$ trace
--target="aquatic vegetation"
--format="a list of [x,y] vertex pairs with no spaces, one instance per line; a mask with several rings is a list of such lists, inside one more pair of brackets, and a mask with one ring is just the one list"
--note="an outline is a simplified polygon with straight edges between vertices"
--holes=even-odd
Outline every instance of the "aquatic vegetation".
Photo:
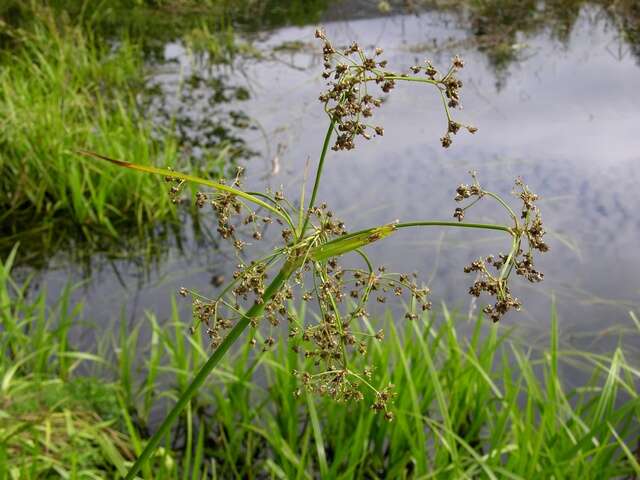
[[[0,264],[0,417],[0,478],[103,478],[125,473],[136,451],[135,432],[123,433],[128,418],[126,409],[122,407],[122,397],[119,385],[101,378],[77,374],[85,365],[106,366],[106,359],[96,352],[80,351],[74,348],[70,341],[70,331],[85,321],[82,304],[73,304],[71,299],[72,287],[68,285],[53,304],[48,304],[46,287],[34,297],[29,296],[32,282],[28,279],[19,284],[11,275],[17,251],[16,247]],[[161,454],[155,457],[153,467],[162,475],[172,457]]]
[[[241,110],[222,111],[219,104],[248,99],[247,88],[227,85],[228,79],[212,75],[205,79],[194,74],[185,79],[186,86],[179,93],[185,110],[195,103],[194,92],[204,84],[215,94],[215,100],[198,109],[205,121],[197,123],[181,109],[176,111],[167,105],[169,95],[148,79],[149,60],[141,40],[124,35],[108,41],[98,35],[87,18],[71,19],[72,15],[52,7],[30,2],[16,7],[24,11],[25,21],[14,25],[0,20],[0,64],[8,66],[0,70],[0,108],[4,113],[0,126],[0,214],[3,252],[8,252],[16,238],[35,237],[35,244],[43,245],[39,254],[50,246],[53,252],[59,242],[96,245],[106,243],[98,238],[108,231],[112,238],[148,235],[179,220],[179,213],[169,198],[159,193],[153,180],[116,169],[98,172],[90,162],[77,162],[73,150],[80,145],[116,156],[129,152],[141,164],[179,167],[203,175],[214,175],[251,154],[237,133],[251,124]],[[233,28],[228,27],[218,36],[211,36],[207,44],[207,62],[231,61],[236,53]],[[52,230],[66,232],[50,239]],[[32,254],[32,250],[22,249],[22,255]],[[189,43],[191,49],[205,48]]]
[[411,49],[417,52],[423,52],[436,50],[445,51],[463,45],[471,44],[485,55],[496,76],[496,86],[499,90],[506,85],[510,67],[531,55],[527,41],[543,32],[552,39],[566,46],[572,37],[581,19],[594,18],[605,21],[617,34],[620,42],[626,44],[635,57],[640,59],[640,7],[635,0],[547,0],[540,1],[522,0],[437,0],[413,0],[403,5],[408,13],[418,13],[422,11],[446,12],[454,17],[461,28],[469,31],[466,40],[454,40],[437,45],[429,41]]
[[[550,348],[539,355],[499,337],[493,357],[484,349],[500,331],[482,324],[520,306],[511,280],[517,274],[534,283],[542,279],[532,255],[547,250],[534,194],[519,180],[514,191],[522,203],[522,212],[503,197],[494,196],[476,176],[456,189],[454,221],[393,222],[351,234],[326,204],[287,199],[282,192],[247,192],[242,189],[242,172],[225,182],[197,180],[211,172],[185,174],[115,161],[121,165],[166,176],[173,201],[182,201],[181,190],[196,181],[210,187],[194,195],[199,208],[212,207],[219,221],[219,234],[231,241],[238,254],[237,277],[223,297],[206,298],[197,291],[185,288],[180,292],[193,298],[195,321],[189,325],[174,315],[170,324],[161,324],[150,314],[151,339],[123,322],[109,375],[121,384],[103,389],[77,387],[69,368],[57,370],[54,355],[42,356],[40,345],[69,342],[64,325],[54,337],[42,329],[44,307],[14,330],[1,376],[12,382],[2,403],[6,417],[3,439],[41,445],[30,451],[19,447],[26,466],[30,455],[49,454],[51,463],[75,466],[85,462],[68,445],[92,456],[95,444],[66,442],[69,425],[89,439],[103,434],[88,427],[106,418],[118,420],[105,429],[121,458],[114,468],[105,461],[113,446],[96,453],[97,476],[124,474],[148,444],[163,443],[162,433],[151,438],[155,420],[178,399],[187,405],[164,423],[166,443],[147,459],[158,478],[208,475],[241,478],[254,472],[277,477],[405,477],[421,476],[554,477],[570,476],[625,477],[638,473],[636,372],[619,349],[608,357],[561,350],[555,323]],[[416,277],[373,267],[363,251],[369,245],[399,234],[402,228],[428,227],[494,229],[512,242],[508,253],[482,257],[467,266],[471,294],[496,296],[477,320],[477,334],[470,341],[446,311],[441,319],[430,312],[432,297]],[[345,49],[330,46],[325,74],[331,82],[322,101],[334,127],[324,145],[323,161],[329,147],[347,151],[385,131],[377,122],[369,123],[381,101],[368,91],[391,89],[411,77],[431,80],[442,96],[447,120],[441,142],[446,148],[465,127],[451,118],[450,103],[459,101],[459,75],[438,74],[432,64],[416,65],[410,75],[388,71],[381,52],[351,52],[350,62],[333,54],[349,55]],[[262,302],[264,311],[248,319],[250,341],[240,350],[231,347],[209,364],[209,349],[229,345],[228,331],[245,321],[246,311]],[[499,224],[471,224],[475,201],[495,202],[503,206],[506,219]],[[290,259],[301,261],[268,302],[263,301],[274,273]],[[52,384],[33,380],[31,373],[39,368],[65,388],[45,390],[58,400],[35,405],[28,401]],[[405,300],[406,310],[396,320],[375,318],[373,303],[387,304],[395,298]],[[272,257],[252,263],[253,243],[270,243],[275,232],[283,241]],[[194,34],[192,48],[218,52],[216,43],[205,45],[210,33],[205,26]],[[100,357],[60,348],[58,357],[69,367],[68,359],[101,362]],[[102,397],[118,398],[119,406],[84,405],[73,401],[78,394],[91,400]],[[593,373],[593,381],[582,382],[560,371],[569,364]],[[48,448],[45,424],[64,440],[62,449]],[[51,403],[64,406],[48,415],[26,416],[15,405],[34,411],[51,410]],[[212,372],[216,375],[194,388],[193,371]],[[21,310],[12,308],[6,319],[21,318]],[[38,362],[22,359],[35,351]],[[251,382],[254,372],[267,378]],[[362,258],[364,269],[351,267]],[[14,457],[16,446],[5,449]]]
[[[289,24],[302,25],[318,22],[322,13],[326,11],[332,0],[292,0],[284,4],[278,0],[112,0],[108,2],[100,2],[69,0],[49,0],[45,2],[34,0],[1,0],[0,5],[0,18],[4,18],[8,24],[25,27],[32,22],[34,13],[44,8],[52,10],[56,16],[69,18],[73,23],[82,23],[106,42],[125,38],[134,39],[150,54],[156,54],[165,43],[175,41],[192,30],[207,30],[214,34],[212,38],[206,39],[207,44],[217,41],[232,40],[220,27],[223,22],[230,27],[251,30],[259,28],[272,28]],[[0,29],[0,47],[7,38]]]
[[90,34],[53,16],[52,12],[45,10],[28,30],[10,29],[9,33],[17,43],[12,49],[1,52],[1,62],[11,66],[0,71],[0,109],[4,112],[0,134],[0,197],[3,228],[13,224],[14,228],[26,223],[59,216],[72,220],[86,229],[92,226],[107,227],[113,234],[118,221],[135,222],[141,228],[154,220],[173,218],[176,212],[169,199],[157,193],[156,184],[142,177],[115,170],[97,172],[89,162],[77,162],[72,150],[80,144],[116,155],[128,152],[144,165],[175,163],[177,143],[171,136],[153,140],[150,123],[144,119],[136,104],[136,93],[142,85],[143,75],[140,52],[131,43],[123,42],[115,48],[94,41]]
[[[540,478],[632,478],[640,473],[637,439],[640,434],[638,383],[640,376],[631,359],[619,347],[607,355],[576,350],[562,341],[553,315],[548,343],[522,341],[508,329],[488,328],[482,313],[470,322],[445,308],[440,316],[428,311],[399,327],[391,316],[365,321],[367,353],[354,359],[354,369],[370,368],[369,382],[378,390],[395,383],[394,422],[388,422],[365,402],[350,402],[337,409],[329,398],[296,393],[299,387],[290,371],[311,369],[314,359],[297,356],[282,337],[269,349],[256,349],[249,343],[227,355],[216,368],[215,380],[198,391],[142,477],[163,479],[192,478],[241,478],[251,476],[290,478],[412,478],[427,474],[437,477]],[[72,304],[68,288],[55,305],[45,306],[46,292],[27,298],[28,282],[20,283],[11,276],[12,255],[0,265],[0,366],[0,473],[18,478],[47,478],[51,476],[123,477],[148,440],[155,416],[171,406],[162,400],[181,395],[193,373],[208,360],[207,337],[183,335],[189,324],[181,319],[176,308],[167,320],[150,313],[131,330],[124,320],[114,334],[104,334],[104,325],[90,327],[82,304]],[[69,327],[98,332],[102,340],[91,352],[77,349],[67,335]],[[640,338],[640,322],[634,314],[621,336]],[[291,304],[288,312],[301,320],[313,315],[304,301],[298,308]],[[380,323],[388,334],[382,343],[374,337]],[[150,326],[150,339],[140,334],[146,325]],[[265,341],[257,330],[255,339]]]
[[[181,190],[187,182],[193,182],[212,189],[214,193],[198,192],[194,201],[200,209],[209,204],[215,212],[221,237],[230,241],[237,251],[239,263],[233,279],[216,299],[210,299],[192,290],[182,289],[181,294],[193,296],[194,331],[201,325],[208,336],[214,352],[186,388],[128,474],[131,479],[150,456],[211,372],[247,327],[257,328],[264,319],[276,328],[283,320],[288,326],[290,343],[297,352],[314,361],[311,371],[294,372],[300,383],[299,395],[312,392],[340,401],[364,400],[366,391],[373,394],[371,409],[381,412],[388,421],[395,419],[392,406],[395,393],[392,383],[379,390],[369,382],[370,370],[355,370],[353,357],[367,353],[366,339],[372,335],[361,329],[368,317],[367,306],[371,298],[383,304],[388,294],[398,297],[406,296],[409,305],[408,320],[417,318],[417,311],[430,309],[429,290],[410,275],[388,273],[383,267],[376,271],[362,249],[405,228],[441,227],[495,230],[504,232],[511,240],[510,253],[475,261],[466,271],[479,274],[469,293],[478,297],[484,292],[495,298],[495,305],[484,308],[495,323],[511,309],[520,309],[520,301],[511,294],[508,282],[513,271],[533,282],[541,281],[543,275],[534,268],[534,251],[545,252],[548,248],[542,239],[544,232],[539,211],[535,205],[537,198],[521,180],[515,182],[522,205],[521,215],[517,215],[504,199],[480,186],[475,175],[473,186],[459,185],[456,201],[470,200],[467,206],[456,208],[454,221],[421,220],[410,222],[397,221],[347,234],[345,223],[335,217],[324,203],[317,204],[316,199],[329,147],[335,134],[332,151],[353,150],[357,142],[384,135],[383,126],[370,124],[374,108],[381,107],[383,98],[373,94],[376,87],[386,95],[402,81],[434,86],[441,97],[448,125],[440,143],[447,149],[462,127],[474,134],[476,127],[461,124],[452,118],[451,109],[459,106],[462,81],[456,76],[465,63],[456,55],[445,73],[439,72],[429,61],[411,68],[411,74],[399,73],[388,69],[379,47],[369,54],[355,42],[345,49],[335,48],[322,30],[316,30],[316,36],[323,44],[324,74],[328,89],[318,97],[330,119],[316,170],[312,193],[306,207],[304,187],[297,209],[281,192],[246,192],[241,189],[243,169],[239,169],[232,183],[207,180],[190,175],[115,159],[85,150],[79,152],[129,169],[164,175],[173,202],[179,201]],[[249,229],[255,242],[262,239],[261,227],[275,222],[281,226],[282,245],[264,258],[245,262],[242,255],[248,245],[241,233],[242,227]],[[476,224],[463,221],[467,211],[482,199],[492,199],[508,212],[509,224]],[[292,315],[286,305],[297,298],[314,302],[318,317],[317,322],[304,322]],[[360,256],[366,265],[365,269],[344,269],[338,263],[339,258],[352,252]],[[277,341],[271,335],[263,341],[263,349],[271,348]],[[372,336],[381,342],[384,331],[380,330]],[[269,272],[277,266],[279,271],[268,281]],[[498,273],[491,274],[487,265],[494,267]]]

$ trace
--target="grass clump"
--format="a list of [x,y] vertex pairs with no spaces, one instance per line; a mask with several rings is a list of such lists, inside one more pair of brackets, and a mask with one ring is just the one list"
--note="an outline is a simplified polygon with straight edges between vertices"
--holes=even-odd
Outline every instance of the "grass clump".
[[124,221],[141,227],[157,220],[175,217],[175,210],[168,198],[158,194],[156,184],[143,177],[112,169],[98,173],[92,164],[75,160],[73,150],[80,145],[108,151],[115,155],[127,152],[145,165],[175,163],[177,141],[170,135],[153,136],[151,126],[137,107],[136,95],[145,83],[141,51],[125,39],[110,46],[95,40],[91,33],[44,8],[33,7],[35,17],[26,29],[16,29],[3,24],[4,33],[12,38],[13,46],[0,52],[0,63],[8,67],[0,70],[0,109],[3,113],[0,129],[0,201],[3,230],[20,228],[27,224],[58,217],[72,220],[86,229],[94,226],[105,227],[115,233],[115,225]]
[[[394,417],[392,423],[374,411],[367,402],[350,402],[337,406],[333,400],[303,392],[291,372],[308,370],[313,360],[297,356],[294,345],[281,339],[268,350],[248,343],[226,356],[214,371],[212,379],[196,393],[142,474],[142,478],[323,478],[332,479],[433,478],[632,478],[640,473],[638,442],[640,434],[640,372],[621,347],[608,355],[577,350],[562,344],[554,315],[548,344],[535,347],[505,329],[487,328],[482,314],[469,322],[443,308],[439,315],[428,311],[400,328],[390,315],[380,321],[387,333],[385,341],[376,340],[372,322],[363,326],[370,334],[366,352],[352,368],[368,369],[367,381],[379,391],[394,383]],[[149,440],[156,421],[186,388],[195,370],[207,361],[208,351],[204,336],[184,336],[189,324],[175,311],[162,322],[151,313],[132,330],[122,329],[109,340],[115,348],[110,352],[85,352],[74,349],[68,340],[69,327],[83,324],[82,306],[69,303],[69,289],[50,309],[45,306],[43,293],[28,301],[24,294],[27,284],[18,285],[9,274],[12,258],[3,264],[0,288],[3,328],[0,334],[0,470],[11,478],[122,478]],[[640,336],[640,322],[632,315],[635,324],[624,330],[627,338]],[[288,306],[290,314],[302,319],[312,314],[302,307]],[[257,345],[266,340],[256,331]]]
[[[75,350],[69,342],[69,330],[81,320],[82,305],[72,305],[70,301],[71,288],[64,289],[55,305],[47,306],[47,290],[42,290],[34,299],[28,299],[29,281],[18,284],[10,275],[16,252],[15,248],[12,253],[0,266],[0,411],[0,478],[23,479],[68,478],[72,479],[103,478],[115,478],[124,475],[136,453],[136,444],[126,432],[127,411],[122,409],[120,384],[107,380],[107,376],[97,377],[78,375],[78,369],[88,365],[102,365],[105,372],[104,358],[94,353]],[[161,450],[151,465],[164,475],[175,467],[171,456]]]
[[118,466],[123,467],[125,459],[133,455],[129,439],[113,427],[114,421],[104,419],[92,408],[92,394],[96,400],[105,395],[113,396],[113,389],[103,387],[97,379],[65,382],[59,379],[38,381],[17,376],[3,392],[3,403],[1,411],[0,430],[3,436],[0,448],[0,469],[4,478],[28,478],[49,478],[53,476],[63,478],[87,478],[88,471],[94,471],[93,478],[100,478],[100,472],[117,472]]
[[[183,459],[198,452],[199,436],[203,435],[203,457],[216,465],[217,478],[246,478],[253,475],[277,478],[379,479],[390,478],[586,478],[631,478],[640,473],[637,448],[640,431],[640,402],[636,386],[640,380],[637,369],[620,347],[609,355],[580,351],[560,344],[557,321],[554,315],[549,343],[538,348],[524,343],[510,332],[487,329],[482,313],[469,323],[445,309],[439,314],[428,312],[399,329],[391,315],[380,322],[388,334],[384,342],[377,340],[372,325],[366,353],[353,368],[370,368],[367,381],[380,392],[390,384],[394,384],[394,419],[390,422],[369,406],[376,397],[366,393],[368,402],[348,402],[337,406],[333,400],[302,391],[291,371],[310,369],[314,361],[302,359],[284,339],[268,350],[247,344],[223,359],[210,381],[195,394],[186,413],[181,416],[165,445],[181,446]],[[145,418],[143,404],[156,402],[155,395],[179,396],[191,376],[207,359],[206,345],[199,338],[190,338],[190,347],[184,349],[184,330],[189,326],[174,313],[168,329],[150,316],[154,342],[144,357],[157,359],[153,371],[165,372],[164,388],[155,388],[153,397],[148,399],[149,385],[146,380],[133,384],[130,397],[140,418]],[[290,313],[303,319],[307,312],[291,308]],[[640,335],[638,324],[627,335]],[[266,339],[257,335],[258,345]]]
[[131,448],[126,438],[112,426],[118,415],[113,385],[91,378],[71,378],[74,371],[83,360],[100,360],[95,355],[72,350],[67,339],[69,329],[80,313],[81,307],[72,307],[69,302],[69,289],[64,291],[58,304],[50,308],[46,307],[46,291],[31,300],[27,300],[28,280],[19,286],[11,277],[10,272],[15,256],[15,249],[0,267],[0,317],[2,324],[0,337],[0,478],[100,478],[100,472],[116,472],[118,462],[122,468],[123,455],[130,456]]

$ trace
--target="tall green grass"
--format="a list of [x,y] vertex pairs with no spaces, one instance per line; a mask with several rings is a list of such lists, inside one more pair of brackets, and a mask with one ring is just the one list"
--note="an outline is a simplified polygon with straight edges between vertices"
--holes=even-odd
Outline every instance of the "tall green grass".
[[28,300],[29,280],[17,285],[9,273],[15,257],[15,250],[0,268],[0,478],[100,478],[100,475],[87,475],[92,470],[115,471],[114,462],[122,464],[122,454],[131,450],[124,436],[113,427],[114,420],[106,420],[102,415],[114,417],[115,398],[113,385],[104,385],[95,379],[73,378],[74,371],[82,361],[102,361],[91,353],[74,351],[66,339],[72,324],[78,321],[82,307],[69,305],[70,288],[63,291],[56,305],[47,306],[45,291]]
[[[228,356],[190,403],[171,436],[143,474],[143,478],[474,478],[636,478],[640,473],[638,454],[640,415],[638,359],[628,358],[621,347],[607,355],[563,348],[555,315],[548,346],[538,349],[520,343],[517,336],[488,326],[480,316],[470,324],[446,310],[398,326],[389,315],[385,320],[389,334],[385,342],[370,341],[367,358],[376,366],[370,382],[378,388],[395,383],[394,420],[391,424],[370,409],[367,402],[338,404],[326,399],[297,394],[298,386],[291,372],[303,362],[284,341],[267,351],[247,344]],[[0,465],[15,478],[106,478],[121,476],[141,451],[163,409],[170,407],[208,356],[208,349],[199,336],[189,336],[176,306],[169,318],[161,321],[151,312],[131,330],[116,327],[99,335],[108,339],[92,352],[77,351],[68,341],[70,328],[82,328],[82,305],[71,305],[67,289],[56,304],[47,306],[44,292],[28,300],[28,281],[18,284],[10,277],[11,257],[0,270],[0,299],[2,326],[0,333]],[[640,337],[640,322],[633,314],[626,335]],[[260,332],[252,332],[260,345]]]
[[66,12],[71,18],[87,20],[102,36],[113,36],[125,32],[140,38],[145,43],[165,42],[175,40],[184,31],[206,22],[209,27],[215,26],[221,18],[230,18],[235,26],[251,30],[275,27],[292,24],[301,26],[319,22],[322,13],[331,5],[332,0],[291,0],[284,2],[277,0],[112,0],[106,1],[84,0],[1,0],[0,5],[0,16],[9,15],[17,22],[29,22],[32,4],[51,6],[57,13]]
[[[110,369],[103,356],[90,352],[76,350],[69,342],[69,330],[83,325],[81,304],[72,305],[70,298],[72,287],[64,289],[54,303],[47,305],[47,293],[44,289],[29,299],[30,279],[18,283],[10,276],[16,249],[0,266],[0,479],[30,479],[53,478],[86,479],[116,478],[125,474],[136,451],[136,438],[126,434],[127,410],[123,410],[122,390],[119,383],[107,380]],[[159,452],[151,467],[157,470],[161,478],[170,478],[177,465],[169,452]],[[78,371],[89,366],[106,374],[101,377],[80,375]]]
[[85,228],[96,225],[106,227],[115,233],[114,225],[121,220],[141,226],[159,219],[174,217],[174,209],[158,181],[115,169],[106,170],[80,158],[75,152],[79,147],[111,152],[114,156],[132,156],[142,163],[166,165],[175,163],[177,143],[171,134],[152,137],[150,122],[139,112],[136,97],[144,83],[142,52],[125,38],[113,45],[98,41],[90,32],[45,8],[33,6],[34,17],[27,28],[18,29],[3,25],[4,33],[13,37],[13,46],[0,52],[0,109],[3,113],[0,123],[0,220],[4,225],[37,222],[55,216],[71,219]]

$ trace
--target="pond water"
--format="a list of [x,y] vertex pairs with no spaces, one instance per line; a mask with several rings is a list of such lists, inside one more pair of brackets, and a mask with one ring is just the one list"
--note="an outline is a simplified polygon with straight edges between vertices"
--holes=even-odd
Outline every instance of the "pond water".
[[[463,98],[464,110],[454,113],[457,119],[480,127],[476,135],[459,134],[449,150],[439,146],[446,125],[437,91],[424,86],[399,85],[374,119],[385,127],[385,136],[362,144],[353,152],[330,153],[319,195],[352,230],[396,220],[451,219],[455,186],[469,180],[468,171],[474,169],[485,187],[509,196],[515,176],[520,176],[538,193],[551,251],[537,259],[546,281],[534,287],[519,280],[513,284],[514,293],[524,301],[523,312],[509,315],[503,323],[527,327],[545,336],[554,299],[565,338],[630,324],[628,312],[640,306],[640,167],[640,65],[631,45],[598,6],[583,6],[561,37],[543,25],[533,31],[514,33],[496,49],[471,37],[469,17],[444,10],[381,13],[378,9],[364,8],[362,2],[343,2],[329,9],[322,23],[336,45],[355,40],[366,46],[382,45],[391,68],[400,70],[428,58],[444,68],[455,53],[465,58]],[[299,196],[306,162],[317,159],[328,121],[317,98],[323,86],[319,48],[313,37],[314,25],[259,31],[248,36],[262,56],[238,59],[233,66],[211,66],[201,58],[197,62],[179,42],[164,46],[165,64],[152,68],[150,82],[163,91],[169,111],[185,107],[180,92],[183,79],[196,75],[249,93],[217,107],[228,115],[241,111],[253,128],[238,128],[235,133],[255,155],[245,162],[248,188],[283,187],[290,199]],[[112,254],[95,253],[88,264],[75,262],[60,252],[38,276],[53,300],[68,280],[84,282],[74,295],[85,300],[89,317],[100,326],[123,314],[131,322],[140,321],[148,308],[164,319],[170,312],[172,294],[183,285],[210,295],[215,289],[210,280],[216,275],[228,275],[237,261],[229,248],[218,244],[214,235],[195,235],[191,223],[186,221],[179,241],[167,240],[166,249],[148,266],[143,255],[118,259]],[[434,301],[462,311],[477,310],[466,291],[473,279],[461,271],[472,258],[509,249],[508,240],[499,235],[456,230],[425,229],[401,232],[369,249],[373,259],[395,271],[418,271],[432,288]],[[194,129],[210,118],[211,94],[205,82],[194,87],[186,113]],[[469,219],[499,223],[506,220],[498,209],[487,208],[471,212]],[[201,231],[215,230],[207,219],[200,226]],[[276,162],[278,173],[270,175]]]

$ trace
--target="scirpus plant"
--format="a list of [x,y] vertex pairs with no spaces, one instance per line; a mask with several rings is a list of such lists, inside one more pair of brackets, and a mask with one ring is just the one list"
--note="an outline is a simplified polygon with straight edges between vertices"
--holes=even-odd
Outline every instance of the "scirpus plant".
[[[288,329],[291,348],[312,360],[313,371],[293,372],[299,379],[300,389],[331,397],[339,401],[363,400],[366,389],[371,390],[372,407],[393,421],[393,385],[379,391],[369,383],[370,370],[354,371],[351,356],[366,354],[366,337],[372,336],[383,342],[384,332],[371,333],[358,324],[368,317],[367,306],[371,301],[383,303],[390,297],[408,297],[406,319],[414,320],[421,310],[431,309],[428,288],[419,284],[415,275],[390,273],[384,268],[375,269],[363,249],[368,245],[385,239],[401,229],[429,227],[464,228],[501,231],[512,240],[509,253],[480,258],[464,269],[477,276],[468,293],[477,297],[484,293],[495,298],[483,311],[495,322],[510,310],[520,308],[520,301],[512,295],[508,282],[513,272],[532,282],[542,281],[542,274],[534,268],[534,253],[547,251],[540,213],[535,203],[537,198],[520,179],[516,179],[515,192],[523,204],[519,214],[500,196],[484,188],[472,171],[472,183],[457,186],[455,200],[463,205],[456,208],[451,221],[423,220],[404,222],[397,221],[349,233],[344,222],[336,218],[326,204],[315,202],[330,144],[333,151],[352,150],[360,140],[369,140],[384,133],[383,127],[370,123],[375,109],[382,105],[383,99],[371,91],[378,89],[385,95],[402,82],[414,82],[432,85],[441,97],[448,126],[440,142],[446,149],[462,128],[474,134],[476,127],[461,124],[452,118],[451,109],[459,106],[462,83],[456,76],[464,64],[460,57],[454,57],[446,73],[442,74],[428,61],[410,68],[411,74],[390,71],[379,47],[369,55],[356,42],[345,49],[335,48],[321,29],[315,35],[323,44],[324,73],[328,88],[318,96],[329,119],[309,201],[305,203],[304,190],[297,209],[279,192],[249,192],[242,190],[242,168],[231,182],[206,180],[189,175],[112,159],[90,152],[81,152],[131,169],[165,176],[171,194],[176,201],[185,182],[194,182],[210,189],[196,194],[195,201],[199,208],[211,207],[216,215],[219,235],[230,241],[239,253],[248,246],[244,229],[254,241],[262,240],[264,224],[281,225],[281,244],[266,257],[239,263],[231,281],[216,298],[211,299],[183,287],[179,293],[193,298],[194,323],[192,333],[201,325],[209,337],[213,353],[178,400],[129,472],[127,478],[133,478],[219,361],[248,327],[257,328],[265,321],[275,326],[284,322]],[[482,200],[493,200],[505,211],[508,220],[505,224],[465,223],[469,209]],[[288,307],[289,302],[296,299],[314,303],[317,320],[313,323],[302,323]],[[344,268],[338,263],[341,257],[351,252],[360,257],[365,268]],[[267,336],[262,348],[268,349],[276,340]]]

